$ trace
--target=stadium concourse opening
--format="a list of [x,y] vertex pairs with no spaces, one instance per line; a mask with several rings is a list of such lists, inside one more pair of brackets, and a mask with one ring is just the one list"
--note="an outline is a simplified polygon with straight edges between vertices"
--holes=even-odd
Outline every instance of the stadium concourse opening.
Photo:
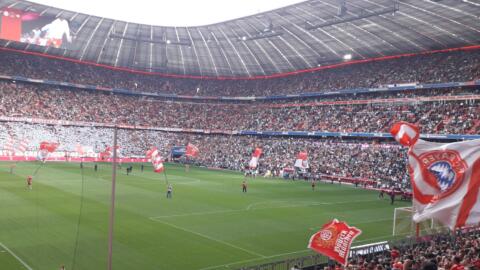
[[[224,22],[192,27],[147,25],[18,0],[0,0],[0,246],[0,270],[95,269],[195,269],[199,270],[252,269],[334,269],[475,270],[480,268],[480,176],[480,27],[475,23],[480,15],[480,6],[473,1],[311,0]],[[160,8],[149,4],[143,8]]]

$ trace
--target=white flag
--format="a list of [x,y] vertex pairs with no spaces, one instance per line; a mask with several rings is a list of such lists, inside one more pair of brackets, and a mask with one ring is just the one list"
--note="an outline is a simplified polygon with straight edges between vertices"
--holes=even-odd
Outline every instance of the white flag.
[[430,219],[435,219],[452,229],[470,225],[478,225],[480,221],[480,201],[479,197],[480,181],[480,140],[475,140],[450,143],[441,143],[429,142],[419,139],[419,132],[417,127],[407,123],[401,122],[394,125],[391,131],[396,140],[405,146],[409,146],[409,170],[412,184],[414,209],[414,221],[419,222]]

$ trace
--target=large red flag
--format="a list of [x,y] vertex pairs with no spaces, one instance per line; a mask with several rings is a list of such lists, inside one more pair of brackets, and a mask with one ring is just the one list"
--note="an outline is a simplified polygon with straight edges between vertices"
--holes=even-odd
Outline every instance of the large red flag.
[[358,228],[348,226],[345,222],[341,222],[335,219],[330,222],[322,226],[321,230],[311,236],[308,246],[309,248],[334,260],[344,265],[346,264],[348,258],[351,245],[354,239],[362,233]]
[[185,153],[187,157],[196,157],[198,155],[199,151],[198,147],[190,143],[188,143],[186,147],[186,153]]
[[40,144],[40,150],[42,150],[48,152],[54,152],[57,148],[59,144],[57,143],[42,141]]
[[477,225],[480,221],[480,201],[479,197],[480,181],[480,140],[476,140],[448,143],[441,143],[429,142],[419,139],[420,134],[417,126],[403,122],[399,122],[392,127],[391,132],[395,139],[401,144],[409,147],[408,156],[408,165],[413,191],[414,221],[419,222],[430,219],[435,219],[452,229],[469,225]]

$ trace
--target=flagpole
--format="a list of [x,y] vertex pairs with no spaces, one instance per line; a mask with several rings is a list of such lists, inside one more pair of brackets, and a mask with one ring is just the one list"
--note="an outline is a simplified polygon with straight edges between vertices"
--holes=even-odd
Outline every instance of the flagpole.
[[115,124],[114,131],[113,153],[112,170],[112,176],[111,199],[110,216],[109,223],[109,228],[108,251],[108,255],[107,270],[111,270],[112,268],[112,263],[113,233],[114,225],[115,203],[116,180],[117,152],[117,127]]
[[167,176],[165,167],[164,166],[164,170],[163,170],[165,179],[167,186],[169,184]]

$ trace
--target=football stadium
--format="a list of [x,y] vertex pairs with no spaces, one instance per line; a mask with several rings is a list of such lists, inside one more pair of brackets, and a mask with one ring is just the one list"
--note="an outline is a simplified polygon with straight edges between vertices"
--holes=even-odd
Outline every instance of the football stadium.
[[292,0],[116,1],[0,0],[0,270],[135,270],[480,270],[480,0]]

